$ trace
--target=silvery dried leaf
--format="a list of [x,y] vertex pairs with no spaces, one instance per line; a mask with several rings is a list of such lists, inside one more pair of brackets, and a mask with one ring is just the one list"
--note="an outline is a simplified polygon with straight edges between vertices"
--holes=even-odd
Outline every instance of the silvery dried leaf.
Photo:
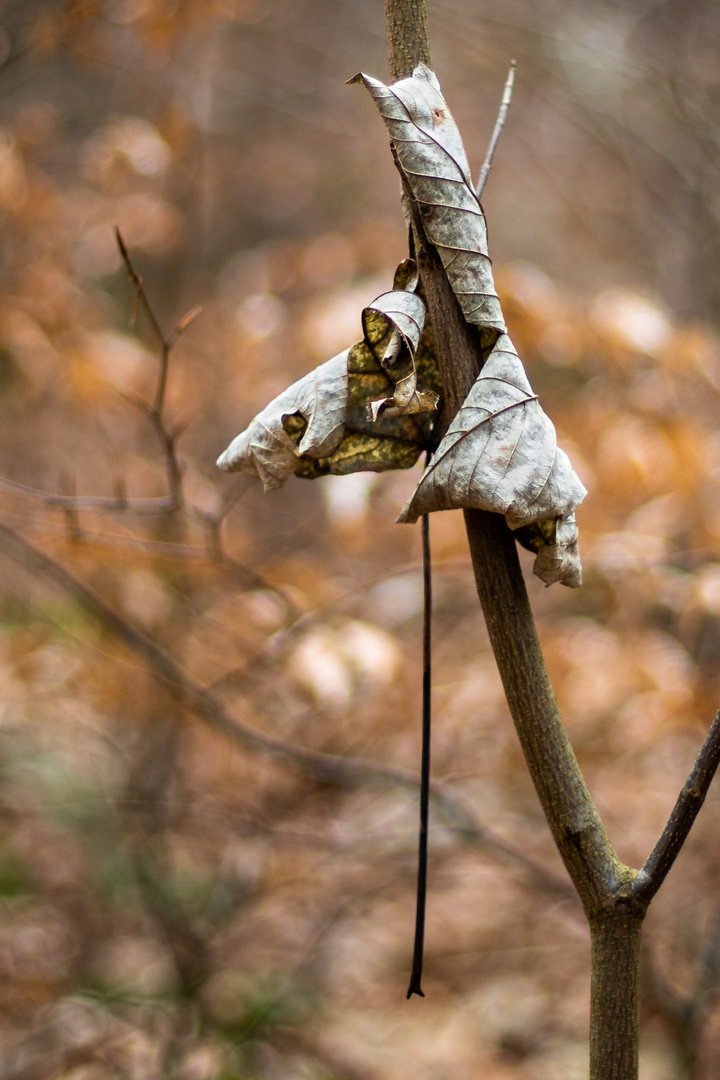
[[[349,350],[345,350],[300,379],[273,400],[230,445],[217,461],[218,466],[225,471],[243,471],[253,473],[261,479],[265,491],[280,487],[296,469],[299,454],[319,459],[329,455],[341,444],[347,414],[348,388],[347,362]],[[297,444],[286,431],[287,417],[300,416],[306,424]]]
[[[247,471],[261,478],[266,491],[279,487],[292,474],[307,478],[365,470],[374,471],[412,467],[427,443],[434,408],[438,400],[439,374],[428,331],[424,331],[425,309],[423,301],[414,293],[418,282],[417,267],[408,259],[396,270],[394,290],[381,296],[363,311],[364,339],[299,380],[270,403],[231,444],[217,462],[226,471]],[[374,398],[378,407],[372,423],[366,414]],[[418,370],[427,389],[417,387]]]
[[[471,507],[504,514],[512,530],[537,522],[568,519],[586,494],[565,453],[557,447],[554,427],[539,405],[520,361],[507,335],[501,335],[479,376],[429,464],[413,496],[400,515],[398,521],[413,522],[422,514],[444,509]],[[572,540],[565,534],[551,546],[560,544],[569,549]]]
[[434,73],[425,64],[419,64],[412,76],[388,86],[368,75],[359,74],[350,82],[363,82],[373,96],[391,137],[400,167],[419,206],[426,235],[437,248],[466,320],[485,329],[503,333],[505,326],[493,280],[487,245],[487,229],[483,212],[473,187],[468,162],[459,132],[445,101]]
[[555,542],[542,545],[539,549],[532,571],[549,586],[557,581],[570,587],[579,587],[582,582],[582,571],[578,548],[578,529],[574,513],[564,518],[559,518],[556,523]]
[[365,340],[373,351],[379,363],[387,372],[394,385],[392,395],[368,402],[368,418],[374,422],[382,416],[391,417],[435,411],[438,403],[438,393],[418,387],[416,357],[425,323],[426,311],[424,302],[414,291],[418,283],[417,271],[411,272],[403,288],[398,288],[398,282],[408,273],[405,269],[410,260],[398,267],[393,290],[378,297],[361,313]]
[[[369,89],[387,126],[398,163],[421,214],[425,235],[437,249],[466,320],[482,328],[483,346],[492,348],[484,367],[398,521],[415,521],[421,514],[441,509],[475,507],[504,514],[511,529],[521,529],[518,539],[537,553],[534,571],[548,583],[558,580],[573,586],[581,583],[574,510],[586,493],[565,454],[557,447],[554,427],[539,405],[519,359],[508,337],[493,282],[484,215],[473,186],[461,138],[432,71],[421,63],[410,77],[389,86],[364,74],[354,77]],[[398,382],[394,397],[402,396],[402,385]]]

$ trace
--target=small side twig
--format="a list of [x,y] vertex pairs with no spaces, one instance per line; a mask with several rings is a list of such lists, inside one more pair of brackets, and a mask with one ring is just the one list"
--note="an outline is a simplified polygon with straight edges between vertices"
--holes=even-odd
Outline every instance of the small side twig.
[[720,709],[714,719],[699,754],[681,791],[665,828],[653,851],[638,874],[633,889],[634,895],[647,904],[659,889],[672,866],[690,831],[707,795],[710,785],[720,764]]
[[174,508],[183,507],[182,472],[176,451],[176,441],[180,434],[179,430],[170,430],[165,422],[164,411],[169,368],[170,352],[181,335],[201,313],[201,307],[195,307],[183,317],[169,335],[165,335],[144,288],[142,279],[134,267],[120,230],[117,226],[115,231],[118,247],[130,279],[135,287],[135,303],[131,319],[134,323],[138,305],[142,305],[160,345],[161,354],[159,375],[153,403],[139,402],[155,431],[163,450],[170,493]]
[[504,124],[512,97],[516,67],[516,61],[512,60],[505,85],[497,118],[483,165],[480,171],[476,192],[479,199],[482,197],[490,172],[494,155]]
[[201,308],[196,306],[182,318],[169,336],[164,334],[144,289],[142,279],[135,269],[120,231],[116,228],[117,243],[129,276],[135,287],[135,303],[131,321],[134,322],[138,304],[142,304],[161,347],[161,358],[159,374],[153,402],[149,403],[133,394],[127,393],[122,395],[127,402],[141,409],[156,433],[164,458],[169,493],[162,496],[138,499],[128,499],[122,479],[116,483],[116,493],[113,497],[79,496],[74,493],[55,494],[41,491],[9,479],[0,477],[0,488],[38,501],[49,507],[61,510],[65,517],[70,535],[77,539],[81,535],[78,514],[84,510],[144,515],[173,513],[184,508],[182,468],[177,455],[176,445],[185,425],[168,426],[164,413],[170,353],[180,336],[200,314]]
[[161,347],[165,347],[168,343],[145,292],[141,276],[136,271],[133,265],[127,248],[118,227],[115,227],[115,234],[119,250],[126,267],[128,274],[136,289],[135,302],[131,319],[131,323],[135,321],[138,306],[141,302]]
[[67,501],[63,510],[68,540],[72,542],[76,542],[80,540],[82,536],[77,508],[74,502],[76,494],[76,486],[74,477],[63,476],[60,480],[60,486],[66,488],[67,492],[66,497]]

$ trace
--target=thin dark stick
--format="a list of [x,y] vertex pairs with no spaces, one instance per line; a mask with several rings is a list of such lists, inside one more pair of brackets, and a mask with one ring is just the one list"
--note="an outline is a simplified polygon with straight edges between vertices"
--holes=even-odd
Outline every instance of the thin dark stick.
[[[408,1000],[413,994],[425,997],[421,985],[423,965],[427,884],[427,869],[431,744],[431,607],[432,603],[431,570],[428,515],[422,515],[423,578],[424,592],[423,646],[422,754],[421,761],[420,820],[418,851],[418,866],[415,932],[412,969],[407,996]],[[512,61],[502,96],[500,108],[477,188],[478,198],[482,195],[489,175],[495,150],[503,127],[511,99],[517,62]]]
[[691,829],[697,815],[703,804],[711,783],[720,764],[720,711],[718,711],[691,771],[680,793],[668,822],[654,849],[637,877],[633,892],[648,904],[666,877]]
[[136,288],[136,302],[141,301],[151,325],[163,350],[167,349],[168,343],[145,293],[142,279],[133,266],[129,253],[118,227],[116,227],[115,232],[117,244],[129,276]]
[[[165,335],[144,289],[142,278],[134,267],[129,252],[118,227],[115,227],[115,233],[118,247],[129,276],[135,287],[136,292],[135,305],[136,311],[138,302],[141,302],[161,347],[161,358],[159,379],[152,411],[158,418],[162,415],[165,399],[169,366],[169,358],[170,352],[180,336],[201,312],[200,306],[191,310],[180,322],[170,335]],[[174,452],[171,447],[167,452]]]
[[427,881],[427,860],[430,788],[431,738],[431,644],[432,590],[429,527],[429,515],[425,514],[421,520],[423,564],[423,624],[422,735],[420,810],[420,825],[419,832],[416,919],[412,970],[407,996],[408,1000],[413,994],[425,997],[421,985],[423,961]]
[[505,122],[512,95],[516,68],[516,61],[512,60],[505,85],[497,118],[488,149],[485,160],[481,169],[475,193],[481,198],[487,182],[496,148]]

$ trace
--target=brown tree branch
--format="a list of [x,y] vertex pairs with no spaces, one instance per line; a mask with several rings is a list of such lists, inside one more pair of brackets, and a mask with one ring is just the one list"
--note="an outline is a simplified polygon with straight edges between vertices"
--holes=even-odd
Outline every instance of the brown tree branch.
[[92,510],[103,512],[129,513],[135,515],[150,515],[168,512],[177,508],[177,503],[171,494],[139,499],[131,499],[120,493],[113,497],[95,496],[62,495],[45,492],[6,478],[0,477],[0,489],[37,501],[50,508],[79,511]]
[[201,307],[195,307],[182,318],[171,334],[165,335],[145,291],[141,276],[136,271],[119,229],[115,229],[118,247],[130,278],[136,289],[135,304],[132,317],[133,323],[138,302],[142,304],[159,343],[161,351],[158,381],[152,406],[140,400],[136,402],[146,414],[159,439],[165,459],[170,496],[179,507],[183,505],[182,472],[176,453],[176,441],[180,431],[171,431],[165,422],[164,412],[169,366],[170,353],[180,336],[201,312]]
[[696,760],[682,789],[663,832],[651,854],[638,874],[633,887],[633,895],[646,904],[650,902],[664,881],[689,833],[706,797],[711,783],[720,764],[720,711],[718,711]]
[[[636,872],[623,865],[616,855],[583,778],[559,714],[535,628],[514,539],[501,515],[477,510],[465,510],[465,520],[476,583],[497,665],[528,768],[557,846],[584,907],[590,925],[592,954],[590,1060],[590,1080],[636,1080],[638,1067],[639,1004],[639,962],[642,921],[647,907],[633,899],[631,889]],[[497,331],[480,331],[465,321],[437,252],[426,236],[420,210],[403,178],[406,199],[412,222],[413,241],[434,333],[445,402],[438,434],[444,433],[467,395],[497,337]],[[395,47],[396,22],[388,14],[388,32],[393,76],[407,75],[407,53]],[[407,0],[388,0],[388,10],[407,10]],[[426,40],[424,10],[418,17],[417,36]]]
[[[120,232],[116,227],[116,238],[120,252],[136,292],[135,308],[141,302],[161,347],[161,357],[157,384],[152,405],[131,394],[123,394],[124,399],[143,412],[153,429],[162,449],[169,493],[161,496],[139,499],[127,499],[123,488],[113,497],[79,496],[75,494],[55,494],[41,491],[5,478],[0,478],[0,488],[41,502],[46,506],[62,510],[66,514],[88,510],[146,515],[173,513],[183,507],[182,470],[176,451],[176,444],[182,428],[171,430],[165,421],[164,412],[170,353],[180,336],[202,311],[200,307],[194,308],[184,316],[169,337],[164,334],[143,286],[142,279],[135,269]],[[134,309],[131,322],[136,317]]]
[[[498,668],[528,767],[554,838],[586,910],[600,909],[617,890],[625,891],[633,873],[618,860],[581,773],[561,719],[542,655],[513,536],[501,515],[479,510],[466,510],[465,519],[474,574]],[[436,437],[443,433],[463,403],[497,337],[497,331],[485,332],[466,322],[434,246],[426,238],[419,208],[405,183],[405,195],[412,222],[415,257],[419,265],[433,328],[443,388],[443,409]]]
[[503,92],[500,107],[483,165],[480,171],[476,192],[478,199],[482,198],[492,165],[495,152],[504,124],[512,97],[516,67],[516,61],[512,60]]

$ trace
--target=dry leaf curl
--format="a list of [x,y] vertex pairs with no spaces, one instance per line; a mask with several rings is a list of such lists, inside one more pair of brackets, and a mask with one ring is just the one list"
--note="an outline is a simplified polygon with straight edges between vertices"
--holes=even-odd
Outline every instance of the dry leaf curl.
[[[279,487],[292,474],[311,479],[328,473],[345,474],[361,470],[376,471],[411,467],[427,444],[431,418],[437,404],[439,378],[434,356],[424,342],[425,304],[415,292],[418,278],[414,263],[407,259],[396,271],[394,290],[380,296],[362,312],[364,339],[300,379],[271,402],[230,445],[216,463],[226,471],[246,471],[259,477],[266,491]],[[418,370],[427,386],[418,386]]]
[[372,94],[390,135],[401,170],[420,209],[427,237],[437,249],[466,320],[487,330],[504,332],[505,325],[494,285],[488,253],[485,217],[473,187],[468,162],[458,129],[443,97],[436,76],[425,64],[419,64],[412,76],[388,86],[369,75],[359,74],[350,82],[362,82]]
[[[320,458],[330,455],[342,442],[347,411],[348,389],[347,359],[350,350],[345,350],[303,377],[288,388],[254,418],[248,428],[237,436],[216,462],[224,471],[246,471],[259,477],[266,492],[279,487],[296,471],[299,455]],[[288,433],[284,423],[289,416],[300,416],[306,424],[300,440],[296,442]]]
[[471,507],[504,514],[512,530],[540,522],[546,529],[537,531],[538,543],[531,546],[539,552],[534,571],[548,583],[559,580],[569,585],[580,584],[574,511],[587,493],[563,451],[557,446],[554,426],[542,410],[508,335],[501,335],[475,383],[428,466],[414,494],[397,520],[412,523],[422,514],[447,509]]

